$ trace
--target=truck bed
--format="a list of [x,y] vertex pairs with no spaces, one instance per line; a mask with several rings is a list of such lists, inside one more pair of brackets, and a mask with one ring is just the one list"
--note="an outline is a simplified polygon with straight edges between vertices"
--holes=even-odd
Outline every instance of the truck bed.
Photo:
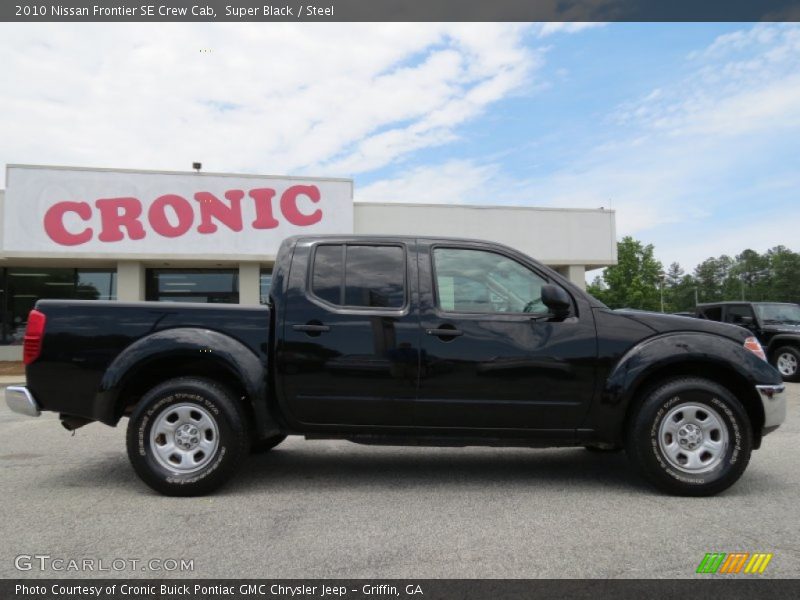
[[[269,308],[265,306],[245,306],[229,304],[211,304],[144,302],[126,303],[113,301],[39,300],[35,308],[46,315],[46,331],[39,360],[27,366],[28,386],[35,397],[43,401],[42,409],[108,423],[115,422],[118,415],[110,415],[102,400],[105,385],[104,376],[113,376],[113,363],[123,352],[140,339],[161,331],[188,328],[208,332],[209,347],[185,357],[185,360],[202,359],[202,352],[214,352],[214,332],[238,341],[256,356],[262,365],[266,364],[271,326]],[[175,359],[174,348],[169,355]]]

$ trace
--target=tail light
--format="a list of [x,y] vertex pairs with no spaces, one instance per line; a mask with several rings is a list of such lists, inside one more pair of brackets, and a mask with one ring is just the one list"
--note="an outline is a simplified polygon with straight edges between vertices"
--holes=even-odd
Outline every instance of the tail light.
[[34,309],[29,313],[24,339],[23,350],[23,361],[26,366],[32,363],[40,356],[46,321],[46,315]]
[[767,361],[763,348],[757,338],[752,336],[747,338],[744,342],[744,348],[748,350],[763,360]]

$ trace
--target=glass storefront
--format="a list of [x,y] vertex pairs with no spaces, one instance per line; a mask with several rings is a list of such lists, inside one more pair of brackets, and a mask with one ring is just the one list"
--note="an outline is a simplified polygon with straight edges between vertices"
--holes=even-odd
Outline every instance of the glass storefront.
[[[117,274],[115,269],[95,269],[20,267],[0,268],[0,309],[2,313],[2,326],[0,330],[0,345],[22,345],[28,314],[38,299],[117,300]],[[174,269],[147,269],[145,277],[145,299],[149,301],[210,303],[239,303],[239,269]],[[260,302],[265,305],[268,301],[272,274],[271,267],[260,270]]]
[[267,268],[260,271],[260,304],[264,305],[268,304],[269,300],[269,292],[272,280],[272,268]]
[[0,268],[0,307],[2,307],[2,334],[0,343],[18,345],[22,343],[28,314],[38,299],[116,300],[117,276],[114,269],[24,268]]
[[146,301],[176,302],[215,303],[239,303],[239,288],[238,269],[147,269],[146,274]]

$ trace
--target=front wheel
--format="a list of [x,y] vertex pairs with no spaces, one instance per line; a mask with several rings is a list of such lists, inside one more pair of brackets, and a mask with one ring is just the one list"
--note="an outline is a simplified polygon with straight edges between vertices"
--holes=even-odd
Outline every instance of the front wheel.
[[792,382],[800,381],[800,350],[794,347],[788,346],[782,347],[775,351],[774,356],[774,365],[780,373],[784,380]]
[[692,496],[709,496],[725,490],[738,480],[748,464],[753,444],[751,425],[746,412],[740,402],[724,387],[712,381],[700,378],[682,378],[668,381],[646,393],[640,406],[630,421],[626,438],[626,449],[632,463],[641,473],[661,490],[674,494]]
[[231,477],[249,450],[249,436],[242,409],[232,393],[216,382],[202,378],[184,377],[167,381],[150,390],[139,403],[130,418],[127,431],[127,447],[129,458],[138,476],[149,486],[162,494],[174,496],[192,496],[206,494],[219,487]]

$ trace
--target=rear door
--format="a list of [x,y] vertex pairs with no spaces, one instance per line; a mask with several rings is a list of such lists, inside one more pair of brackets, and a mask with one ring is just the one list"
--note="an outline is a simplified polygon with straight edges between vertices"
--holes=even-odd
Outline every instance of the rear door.
[[579,315],[577,302],[571,316],[559,322],[546,319],[547,308],[541,302],[541,286],[552,282],[547,273],[522,259],[488,244],[419,241],[421,338],[422,360],[419,399],[414,422],[422,429],[437,428],[482,430],[533,430],[570,431],[579,426],[593,397],[596,338],[593,318],[589,310]]
[[277,349],[279,375],[282,379],[284,411],[291,422],[304,428],[349,425],[361,428],[411,428],[418,380],[419,346],[419,324],[412,282],[416,281],[416,249],[413,241],[353,240],[325,239],[297,244],[291,266],[283,327],[283,338]]

